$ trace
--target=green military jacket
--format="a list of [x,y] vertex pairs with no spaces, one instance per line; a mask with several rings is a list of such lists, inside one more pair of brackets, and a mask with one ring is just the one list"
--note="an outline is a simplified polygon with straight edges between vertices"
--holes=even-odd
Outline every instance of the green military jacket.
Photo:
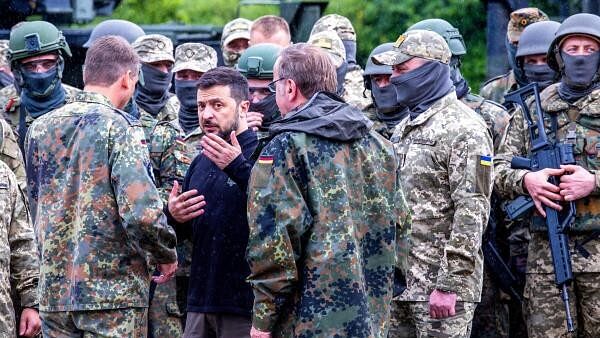
[[488,220],[493,169],[491,156],[493,151],[491,137],[482,119],[457,99],[454,91],[436,102],[427,110],[414,119],[404,119],[396,128],[391,140],[395,144],[400,163],[399,175],[412,216],[408,262],[407,289],[399,298],[406,301],[428,301],[430,293],[435,289],[457,293],[457,301],[479,302],[481,293],[483,273],[482,235]]
[[[577,211],[575,221],[574,228],[583,229],[597,228],[600,221],[600,90],[595,90],[587,96],[580,99],[572,104],[562,100],[558,94],[559,83],[547,87],[540,95],[542,108],[545,113],[545,131],[551,136],[551,115],[556,116],[558,122],[557,139],[564,143],[570,142],[574,143],[574,152],[576,163],[594,174],[596,178],[596,187],[591,195],[575,202]],[[528,156],[531,147],[527,125],[522,110],[517,108],[513,114],[504,140],[500,146],[495,164],[496,175],[495,182],[495,189],[504,197],[508,199],[527,194],[523,184],[523,179],[528,170],[518,169],[511,169],[510,162],[513,156]],[[532,232],[529,245],[527,273],[552,273],[553,269],[546,232]],[[574,272],[600,272],[600,241],[594,240],[585,245],[586,250],[592,255],[588,258],[584,258],[579,252],[572,250],[572,268]],[[575,247],[575,242],[580,242],[589,235],[591,231],[578,231],[571,235],[569,244],[571,249]],[[528,102],[533,115],[534,110],[532,98]]]
[[510,120],[510,116],[504,107],[492,101],[484,99],[484,98],[476,94],[469,93],[459,100],[470,108],[483,118],[491,134],[495,151],[496,151],[504,134]]
[[68,104],[36,119],[29,129],[25,146],[28,154],[27,169],[31,210],[37,227],[41,253],[40,286],[40,310],[49,312],[111,309],[148,306],[150,278],[151,271],[146,259],[147,255],[159,264],[176,262],[175,234],[162,211],[163,204],[151,177],[151,167],[143,131],[138,121],[114,107],[108,99],[100,94],[91,92],[81,92]]
[[39,275],[39,262],[34,230],[30,220],[24,194],[18,184],[15,176],[6,164],[0,161],[0,315],[0,337],[16,337],[15,326],[15,316],[13,304],[11,298],[11,283],[13,283],[21,302],[20,307],[35,307],[38,303],[37,291]]
[[504,96],[508,93],[517,89],[518,89],[518,84],[516,81],[513,71],[512,70],[507,73],[496,77],[491,79],[484,83],[480,91],[480,95],[486,99],[502,104],[504,103]]

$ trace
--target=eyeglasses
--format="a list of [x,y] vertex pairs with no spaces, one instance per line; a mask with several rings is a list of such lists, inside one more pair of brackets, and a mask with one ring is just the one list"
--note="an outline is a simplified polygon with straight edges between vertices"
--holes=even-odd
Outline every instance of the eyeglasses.
[[58,62],[58,58],[56,59],[45,59],[32,61],[24,63],[21,64],[21,68],[25,71],[28,72],[38,72],[40,73],[45,72],[52,69],[57,66]]
[[267,85],[268,88],[271,93],[275,93],[276,91],[276,83],[282,80],[284,80],[287,78],[280,78],[271,82]]

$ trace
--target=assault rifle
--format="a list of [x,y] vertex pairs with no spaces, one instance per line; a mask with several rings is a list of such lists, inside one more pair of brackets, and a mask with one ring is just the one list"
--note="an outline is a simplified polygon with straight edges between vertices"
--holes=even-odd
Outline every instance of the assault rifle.
[[[544,114],[541,108],[539,90],[535,82],[505,95],[505,102],[516,104],[521,108],[528,125],[531,147],[531,154],[530,158],[514,156],[511,162],[511,167],[515,169],[527,169],[535,172],[548,168],[560,169],[560,165],[575,164],[572,145],[563,143],[549,141],[544,128]],[[567,329],[570,333],[574,330],[569,304],[569,297],[567,287],[573,280],[573,275],[570,256],[568,232],[574,222],[576,210],[574,202],[569,202],[561,212],[544,205],[546,216],[545,220],[554,270],[555,282],[561,293],[561,297],[565,305]],[[509,219],[517,218],[534,206],[531,198],[522,196],[507,204],[505,210]],[[525,99],[533,94],[534,101],[536,121],[533,121],[529,108],[525,103]],[[552,175],[548,181],[555,185],[559,185],[559,179]],[[557,122],[553,120],[553,131],[556,140]]]

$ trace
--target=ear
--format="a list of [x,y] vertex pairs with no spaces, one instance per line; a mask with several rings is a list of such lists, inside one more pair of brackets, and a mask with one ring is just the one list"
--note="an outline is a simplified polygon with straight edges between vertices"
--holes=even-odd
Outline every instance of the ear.
[[299,94],[298,88],[296,84],[293,80],[289,79],[286,79],[285,82],[286,82],[285,89],[285,93],[284,95],[288,97],[289,101],[292,102],[297,98],[300,93]]
[[125,90],[129,90],[132,84],[135,85],[135,84],[130,78],[130,71],[127,71],[120,77],[118,81],[119,83],[119,87]]
[[240,102],[240,115],[242,115],[245,117],[249,109],[250,103],[250,101],[246,100]]

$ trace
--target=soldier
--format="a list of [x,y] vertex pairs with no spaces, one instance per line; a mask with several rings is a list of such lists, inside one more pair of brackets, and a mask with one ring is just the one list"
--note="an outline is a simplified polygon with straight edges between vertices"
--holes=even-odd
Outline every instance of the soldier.
[[43,320],[43,336],[79,337],[83,336],[146,337],[149,279],[147,257],[157,263],[161,275],[151,278],[161,284],[171,278],[177,267],[174,230],[167,224],[162,210],[163,204],[151,178],[150,163],[143,131],[138,121],[120,110],[130,99],[135,89],[139,71],[139,59],[127,41],[120,37],[108,36],[97,39],[87,51],[84,72],[84,91],[77,94],[72,102],[35,121],[30,128],[26,141],[30,204],[33,218],[37,226],[41,258],[40,313]]
[[333,94],[337,86],[334,66],[329,56],[318,48],[301,42],[284,49],[276,62],[274,73],[277,104],[283,118],[268,129],[272,139],[262,151],[251,175],[248,198],[248,216],[250,232],[247,254],[251,275],[247,278],[254,290],[254,303],[252,337],[267,337],[314,336],[383,337],[387,336],[394,271],[396,233],[409,222],[406,205],[397,180],[395,156],[391,144],[370,128],[372,123],[357,109],[344,102]]
[[236,64],[243,51],[247,49],[249,45],[250,35],[250,28],[252,24],[252,21],[242,18],[237,18],[227,23],[224,27],[221,39],[221,47],[224,64],[228,67],[235,67]]
[[357,107],[362,110],[366,108],[371,103],[369,98],[364,95],[365,90],[363,78],[363,71],[361,67],[356,61],[356,52],[357,48],[356,41],[356,34],[353,26],[349,19],[343,16],[336,14],[330,14],[322,17],[315,23],[311,31],[311,36],[316,33],[324,31],[335,31],[343,43],[346,56],[347,70],[344,79],[344,83],[345,93],[344,97],[345,101]]
[[15,322],[15,314],[11,297],[11,282],[14,282],[16,292],[20,299],[20,305],[22,309],[18,331],[19,336],[33,337],[39,333],[41,324],[37,310],[38,302],[37,289],[39,277],[39,262],[34,230],[30,220],[23,192],[19,186],[16,177],[7,165],[0,161],[0,219],[0,276],[0,336],[5,337],[16,337]]
[[0,40],[0,89],[8,86],[13,84],[14,78],[12,72],[10,68],[10,63],[8,60],[8,50],[9,40]]
[[557,30],[560,25],[560,22],[550,21],[540,21],[532,24],[526,27],[521,35],[515,56],[517,66],[522,72],[526,83],[536,82],[541,90],[560,80],[559,73],[548,67],[546,54]]
[[482,119],[458,100],[450,76],[451,50],[442,37],[433,31],[413,30],[399,36],[393,50],[373,56],[374,63],[394,66],[390,84],[395,87],[398,103],[409,107],[410,116],[398,124],[392,137],[400,160],[399,177],[406,194],[413,221],[410,237],[410,250],[408,258],[407,288],[400,296],[401,300],[409,302],[418,337],[440,336],[459,337],[470,337],[471,325],[476,303],[480,301],[483,260],[481,245],[482,232],[487,222],[492,179],[491,155],[493,150],[490,135]]
[[408,108],[397,105],[396,94],[393,86],[390,86],[390,79],[392,72],[392,67],[385,65],[378,65],[374,64],[371,58],[374,55],[389,51],[393,49],[393,43],[386,43],[376,47],[371,53],[367,61],[364,73],[364,86],[370,91],[373,103],[368,106],[364,109],[365,114],[374,124],[374,129],[387,139],[391,138],[394,128],[400,121],[408,116]]
[[[19,145],[23,151],[23,142],[29,126],[34,120],[52,110],[62,106],[80,90],[61,83],[64,66],[64,55],[71,57],[71,52],[62,32],[50,23],[43,21],[21,22],[13,27],[10,33],[9,52],[9,59],[16,83],[0,90],[0,113],[9,123],[18,137]],[[20,92],[17,91],[16,87],[20,88]]]
[[272,15],[266,15],[256,19],[252,24],[250,31],[250,36],[249,45],[253,45],[261,43],[271,43],[276,44],[284,48],[291,44],[291,36],[289,26],[285,19],[281,17]]
[[342,41],[334,31],[323,31],[314,34],[309,37],[308,44],[318,47],[327,53],[330,57],[336,69],[337,87],[335,93],[346,100],[348,91],[347,93],[344,86],[344,80],[347,69],[346,54]]
[[163,35],[157,34],[150,34],[139,37],[132,45],[139,57],[142,64],[141,70],[143,77],[143,83],[138,83],[135,96],[135,101],[139,107],[140,115],[140,120],[146,131],[148,137],[148,130],[152,125],[151,121],[170,121],[176,119],[179,108],[179,102],[176,97],[169,92],[173,76],[172,68],[174,63],[173,50],[173,45],[170,39]]
[[4,119],[0,117],[0,161],[4,162],[12,170],[16,177],[20,188],[24,191],[27,191],[26,186],[27,188],[25,169],[22,152],[18,145],[18,141],[11,127]]
[[[600,131],[597,123],[600,106],[599,100],[600,16],[582,13],[571,16],[564,20],[556,32],[547,54],[547,64],[561,75],[561,81],[546,88],[541,94],[541,107],[544,112],[544,125],[551,142],[573,144],[576,164],[563,166],[559,169],[544,169],[535,172],[521,169],[512,169],[510,163],[513,156],[529,154],[531,147],[528,128],[521,109],[516,108],[497,157],[495,185],[496,190],[508,199],[522,194],[531,196],[538,212],[545,218],[545,207],[560,209],[560,201],[576,201],[576,215],[574,223],[569,231],[569,241],[574,279],[569,288],[571,310],[577,332],[571,335],[566,332],[565,313],[559,290],[555,284],[549,244],[544,221],[540,216],[534,216],[530,225],[531,238],[528,248],[527,270],[523,306],[529,337],[600,337],[600,326],[596,324],[600,314],[597,306],[600,302],[600,242],[593,236],[598,229],[598,202],[599,180],[597,147]],[[583,245],[589,256],[572,249],[587,239],[588,243]],[[546,181],[551,176],[560,177],[560,185],[556,186]],[[531,111],[535,109],[531,103]]]
[[268,129],[270,125],[281,118],[279,110],[276,103],[275,93],[270,90],[268,84],[273,81],[273,67],[282,49],[279,45],[268,43],[262,43],[250,47],[243,53],[236,68],[247,79],[249,86],[249,95],[250,105],[247,117],[249,127],[256,131],[259,139],[263,140],[268,138]]
[[505,42],[509,64],[511,68],[509,72],[491,79],[484,83],[480,91],[480,95],[486,99],[502,104],[504,101],[504,96],[508,93],[517,89],[521,86],[526,84],[523,72],[516,65],[516,55],[517,48],[521,34],[528,25],[536,22],[548,20],[548,16],[543,12],[537,8],[521,8],[511,13],[507,29],[507,39]]

